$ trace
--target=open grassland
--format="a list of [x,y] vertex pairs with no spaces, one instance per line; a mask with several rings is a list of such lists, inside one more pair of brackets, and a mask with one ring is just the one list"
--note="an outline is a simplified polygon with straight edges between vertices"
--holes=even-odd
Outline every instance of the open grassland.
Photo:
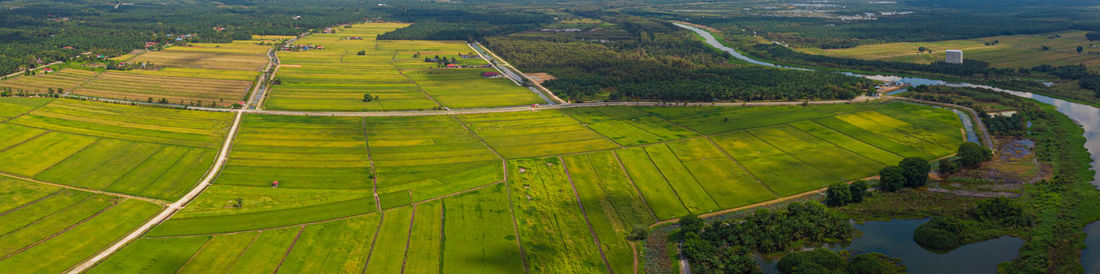
[[[1090,51],[1096,52],[1100,50],[1084,37],[1086,31],[1064,31],[1063,32],[1023,35],[996,36],[971,39],[924,42],[909,42],[867,45],[844,49],[831,49],[827,50],[812,48],[797,49],[803,52],[814,54],[873,60],[884,60],[917,63],[928,63],[945,60],[944,50],[954,49],[963,50],[966,58],[988,62],[994,66],[1010,68],[1021,67],[1031,67],[1043,64],[1058,65],[1067,65],[1084,64],[1090,68],[1100,67],[1100,55],[1086,53]],[[918,53],[919,47],[924,47],[934,52]],[[1085,48],[1084,53],[1077,53],[1076,48],[1080,46]],[[1042,46],[1048,46],[1050,50],[1043,50]],[[995,40],[999,43],[992,44]]]
[[482,137],[489,145],[508,158],[517,158],[565,154],[615,148],[616,144],[581,124],[576,120],[559,111],[553,110],[542,110],[538,111],[465,115],[458,118],[468,125],[474,133]]
[[151,203],[66,189],[8,178],[0,177],[0,269],[16,269],[30,273],[61,272],[110,244],[154,214],[160,207]]
[[[424,116],[420,117],[400,117],[370,118],[364,119],[369,149],[376,166],[379,193],[404,192],[411,192],[412,200],[419,201],[449,194],[503,180],[503,169],[501,160],[492,153],[487,146],[479,141],[456,120],[446,116]],[[389,201],[382,199],[384,205]]]
[[66,91],[73,91],[83,83],[96,77],[99,73],[95,71],[71,68],[67,68],[48,74],[40,73],[30,76],[18,76],[0,81],[0,87],[9,88],[16,92],[21,91],[37,93],[45,93],[52,89],[55,91],[61,90]]
[[[0,125],[4,130],[0,135],[5,138],[0,144],[0,162],[8,163],[0,167],[0,171],[50,182],[167,200],[175,199],[191,188],[209,168],[231,120],[228,114],[137,107],[66,100],[55,100],[22,116]],[[12,99],[23,102],[31,106],[45,102],[38,99]]]
[[[460,55],[469,55],[473,50],[461,41],[376,41],[376,35],[408,25],[393,23],[368,23],[353,25],[349,28],[337,28],[335,33],[310,35],[296,42],[302,45],[321,45],[323,49],[278,52],[283,64],[278,76],[282,84],[275,86],[265,106],[269,109],[290,110],[330,110],[353,111],[425,109],[441,107],[459,108],[525,105],[542,102],[536,94],[505,79],[482,79],[480,73],[493,70],[489,68],[438,68],[437,62],[424,62],[425,57],[453,59],[462,66],[481,66],[487,63],[479,58],[464,58]],[[365,94],[378,98],[366,103],[363,99]],[[348,39],[355,36],[362,39]]]
[[516,219],[522,244],[526,247],[527,261],[532,272],[556,272],[589,273],[604,272],[607,268],[601,257],[601,253],[595,241],[579,205],[571,182],[559,158],[544,158],[513,161],[509,162],[509,173],[512,175],[508,183],[512,193],[512,203],[515,207]]

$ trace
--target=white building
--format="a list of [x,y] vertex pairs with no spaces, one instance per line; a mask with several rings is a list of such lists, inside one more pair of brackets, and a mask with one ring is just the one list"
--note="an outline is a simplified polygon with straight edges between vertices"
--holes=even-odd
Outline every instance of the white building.
[[945,51],[946,59],[946,63],[953,64],[962,64],[964,59],[963,55],[963,51],[959,50],[947,50]]

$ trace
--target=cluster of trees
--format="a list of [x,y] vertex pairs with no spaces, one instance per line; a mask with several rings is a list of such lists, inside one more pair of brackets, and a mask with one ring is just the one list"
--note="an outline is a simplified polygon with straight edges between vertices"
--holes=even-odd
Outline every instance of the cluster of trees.
[[1085,37],[1090,41],[1100,41],[1100,32],[1095,31],[1091,31],[1091,32],[1086,33]]
[[890,257],[880,253],[867,253],[855,255],[845,251],[832,251],[820,248],[809,251],[799,251],[788,253],[776,263],[778,270],[783,273],[842,273],[865,274],[881,274],[904,273],[906,269],[900,259]]
[[982,115],[983,122],[991,134],[999,136],[1023,136],[1026,132],[1026,124],[1022,115],[1016,114],[1009,116],[1002,116],[990,117],[987,115]]
[[[115,8],[110,2],[46,0],[23,3],[16,9],[0,9],[0,74],[5,74],[42,63],[71,60],[86,51],[97,55],[116,56],[145,46],[144,42],[174,42],[176,37],[168,35],[195,34],[188,42],[228,42],[232,40],[250,39],[252,34],[295,35],[312,29],[384,15],[372,7],[353,0],[323,0],[306,2],[287,0],[260,1],[256,0],[240,0],[227,4],[215,1],[193,1],[140,2]],[[299,20],[290,18],[300,16]]]
[[741,220],[705,222],[697,217],[689,216],[679,219],[680,229],[672,235],[671,240],[682,240],[682,253],[690,261],[693,272],[708,273],[746,273],[759,271],[748,252],[754,251],[768,253],[784,251],[796,248],[795,243],[815,243],[850,240],[853,228],[847,219],[830,210],[820,203],[810,202],[806,203],[791,203],[784,211],[759,210]]
[[895,192],[905,187],[915,188],[924,186],[927,182],[929,174],[931,171],[931,165],[927,160],[917,157],[909,157],[903,159],[898,165],[885,167],[880,172],[880,182],[877,189],[887,192]]
[[864,197],[868,195],[867,190],[869,185],[864,181],[856,181],[849,185],[843,182],[832,184],[827,188],[826,193],[825,204],[832,207],[841,206],[851,203],[859,203],[863,201]]
[[872,81],[831,73],[784,70],[754,66],[740,67],[733,64],[727,54],[716,50],[696,39],[693,33],[660,21],[623,15],[602,15],[601,20],[613,22],[623,31],[630,34],[630,39],[600,43],[564,37],[543,38],[519,37],[497,37],[486,39],[485,44],[524,71],[550,72],[557,78],[542,84],[560,96],[574,100],[583,100],[607,93],[610,100],[686,100],[701,101],[724,100],[790,100],[813,99],[848,99],[867,92],[873,85]]
[[545,14],[505,9],[479,10],[430,7],[388,7],[381,10],[399,21],[417,22],[411,26],[399,29],[379,35],[376,39],[385,40],[465,40],[469,41],[478,40],[490,36],[497,36],[535,28],[541,24],[552,22],[553,18]]
[[939,161],[939,172],[942,174],[952,174],[964,169],[976,168],[986,161],[992,159],[992,153],[990,149],[978,144],[970,142],[966,142],[959,146],[956,156],[953,158],[944,158]]

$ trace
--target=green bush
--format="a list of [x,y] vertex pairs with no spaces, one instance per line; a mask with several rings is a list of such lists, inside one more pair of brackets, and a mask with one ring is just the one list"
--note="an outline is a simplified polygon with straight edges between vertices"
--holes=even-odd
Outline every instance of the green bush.
[[966,168],[973,168],[977,167],[982,163],[991,159],[992,157],[992,152],[988,148],[972,142],[967,142],[960,145],[958,149],[958,162],[961,167]]
[[910,157],[902,160],[899,164],[899,166],[905,179],[904,187],[920,187],[925,185],[928,179],[928,173],[931,172],[931,166],[929,162],[922,158],[916,157]]
[[852,197],[851,190],[847,184],[841,182],[830,185],[826,191],[826,196],[825,201],[826,205],[834,207],[838,206],[842,206],[852,201]]
[[883,168],[880,172],[880,182],[878,186],[879,189],[886,192],[895,192],[901,189],[905,185],[906,181],[903,171],[900,167],[896,166],[890,166]]

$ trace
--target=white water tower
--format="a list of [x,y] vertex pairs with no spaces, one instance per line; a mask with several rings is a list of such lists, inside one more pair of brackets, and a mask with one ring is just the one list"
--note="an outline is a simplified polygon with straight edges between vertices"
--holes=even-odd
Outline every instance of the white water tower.
[[945,51],[946,59],[946,63],[953,64],[962,64],[963,62],[963,51],[959,50],[947,50]]

